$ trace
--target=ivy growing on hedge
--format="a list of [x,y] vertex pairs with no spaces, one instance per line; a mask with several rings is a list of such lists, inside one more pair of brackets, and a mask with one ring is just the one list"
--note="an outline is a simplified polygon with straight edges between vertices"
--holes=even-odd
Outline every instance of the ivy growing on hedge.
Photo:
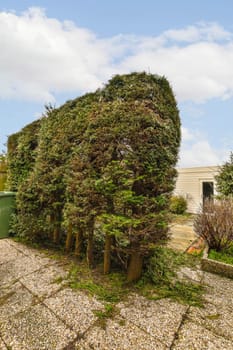
[[5,155],[1,154],[0,155],[0,191],[4,191],[5,189],[5,185],[7,177],[7,164]]
[[40,128],[41,123],[41,119],[39,119],[30,124],[26,126],[19,132],[12,135],[8,137],[7,150],[8,148],[7,161],[7,167],[8,171],[7,178],[7,188],[11,191],[17,191],[19,186],[28,176],[31,170],[33,169],[37,153],[38,139],[38,135]]
[[[85,255],[89,264],[93,265],[97,255],[103,252],[104,273],[109,273],[112,262],[122,265],[127,271],[128,281],[140,278],[144,259],[153,249],[154,245],[167,239],[168,234],[167,225],[168,221],[167,214],[170,195],[173,189],[176,174],[175,167],[177,160],[180,141],[180,121],[175,99],[166,78],[144,73],[133,73],[128,75],[118,75],[111,79],[103,89],[68,102],[60,108],[47,110],[47,116],[40,120],[40,127],[35,141],[37,145],[30,161],[28,152],[31,144],[26,136],[25,130],[9,139],[9,156],[12,189],[18,189],[17,202],[18,214],[15,226],[17,234],[31,238],[51,240],[57,244],[64,242],[68,251],[74,249],[77,256]],[[19,154],[28,161],[20,163]]]

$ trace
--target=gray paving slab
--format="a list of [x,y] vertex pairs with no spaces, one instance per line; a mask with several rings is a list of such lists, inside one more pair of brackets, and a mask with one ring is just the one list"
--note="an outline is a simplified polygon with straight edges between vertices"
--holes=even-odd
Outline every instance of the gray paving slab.
[[40,269],[41,265],[39,265],[37,260],[34,259],[29,256],[22,255],[13,260],[8,262],[7,265],[8,270],[10,270],[11,274],[17,279],[21,278],[23,276],[30,274],[35,271],[39,269]]
[[0,350],[8,350],[1,338],[0,339]]
[[73,291],[70,289],[65,289],[60,291],[53,296],[45,300],[44,299],[44,304],[48,306],[54,313],[68,325],[79,334],[85,332],[97,319],[97,318],[92,311],[99,310],[104,310],[104,307],[102,303],[80,291]]
[[233,342],[230,341],[222,337],[216,335],[210,331],[203,327],[192,322],[185,322],[180,331],[177,340],[176,339],[174,345],[171,350],[233,350]]
[[204,285],[206,286],[206,290],[204,298],[205,298],[206,302],[211,303],[215,305],[223,305],[227,304],[233,306],[233,279],[225,278],[227,277],[222,277],[218,275],[205,272],[203,280]]
[[170,231],[171,237],[170,241],[168,243],[168,247],[180,251],[185,251],[197,237],[196,233],[194,232],[193,227],[191,224],[172,224],[170,227]]
[[55,265],[47,266],[42,269],[36,271],[26,275],[19,280],[35,295],[39,297],[47,297],[53,294],[60,289],[66,283],[65,279],[68,273],[62,268]]
[[0,290],[1,288],[5,288],[7,287],[16,281],[17,279],[12,273],[10,261],[8,262],[3,263],[5,264],[0,264]]
[[7,321],[0,324],[0,329],[1,335],[4,341],[10,349],[15,350],[61,350],[76,338],[76,334],[66,327],[63,322],[58,319],[52,312],[42,305],[37,305],[25,311],[16,315]]
[[208,273],[203,273],[195,269],[185,268],[180,271],[180,278],[190,279],[194,282],[204,281],[205,285],[204,308],[189,307],[167,299],[152,301],[133,293],[127,300],[116,305],[116,312],[111,319],[106,320],[106,325],[97,319],[95,310],[104,310],[104,305],[95,298],[80,291],[71,290],[66,284],[67,270],[55,261],[40,252],[7,239],[0,241],[0,350],[51,350],[55,349],[72,350],[110,350],[161,350],[190,350],[233,349],[233,280]]
[[0,322],[1,322],[5,321],[11,318],[16,314],[23,311],[28,308],[32,305],[39,302],[39,300],[34,297],[30,292],[19,283],[18,282],[5,289],[1,289],[0,292]]
[[18,257],[22,256],[22,253],[16,249],[12,249],[12,246],[5,240],[1,240],[1,244],[0,259],[0,264],[3,264],[7,262],[15,259]]
[[12,247],[18,254],[22,254],[29,257],[37,262],[39,266],[43,266],[48,264],[52,265],[57,263],[56,261],[51,259],[44,253],[34,248],[32,248],[21,243],[16,242],[8,239],[6,243],[10,246],[12,251],[13,251]]
[[188,314],[188,318],[192,321],[202,326],[211,331],[215,334],[224,337],[229,340],[233,341],[233,305],[220,305],[216,306],[208,303],[202,308],[195,308],[191,307]]
[[167,347],[157,339],[153,337],[135,325],[121,318],[112,320],[108,320],[105,328],[98,327],[94,327],[88,332],[84,338],[76,343],[75,348],[77,350],[137,350],[168,350],[168,347]]
[[190,281],[188,282],[196,283],[200,283],[203,277],[204,273],[200,269],[196,268],[196,269],[188,267],[182,267],[177,273],[179,280]]
[[184,313],[185,313],[188,307],[166,299],[154,301],[150,301],[143,297],[135,294],[130,297],[128,303],[121,303],[117,305],[120,310],[120,315],[132,323],[136,325],[152,336],[163,342],[169,347],[173,341],[174,335],[178,329]]

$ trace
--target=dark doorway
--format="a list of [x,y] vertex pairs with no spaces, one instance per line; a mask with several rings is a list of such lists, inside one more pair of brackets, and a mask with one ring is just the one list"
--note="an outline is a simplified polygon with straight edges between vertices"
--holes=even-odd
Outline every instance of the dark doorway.
[[202,185],[203,205],[207,199],[208,200],[209,200],[213,198],[214,192],[214,183],[212,182],[203,182]]

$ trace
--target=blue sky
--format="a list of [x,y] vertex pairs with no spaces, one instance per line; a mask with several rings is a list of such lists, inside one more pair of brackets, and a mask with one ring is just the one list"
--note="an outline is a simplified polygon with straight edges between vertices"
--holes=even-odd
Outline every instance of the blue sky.
[[0,2],[0,43],[1,47],[0,66],[0,152],[4,147],[7,137],[43,114],[45,104],[49,102],[58,106],[67,100],[100,87],[115,74],[142,70],[166,76],[172,86],[176,96],[182,122],[182,141],[179,164],[183,167],[220,164],[228,159],[233,146],[233,120],[232,116],[233,106],[233,0],[197,0],[193,1],[181,0],[120,0],[116,1],[102,0],[74,0],[58,1],[30,0],[12,1]]

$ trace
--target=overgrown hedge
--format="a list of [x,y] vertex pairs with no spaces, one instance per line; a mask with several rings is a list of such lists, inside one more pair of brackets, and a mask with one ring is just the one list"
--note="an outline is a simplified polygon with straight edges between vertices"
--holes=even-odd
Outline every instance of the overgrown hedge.
[[0,191],[4,191],[5,189],[5,185],[7,177],[7,166],[6,157],[4,155],[0,155]]
[[30,124],[26,126],[19,132],[12,135],[8,137],[7,148],[8,152],[7,157],[7,188],[11,191],[17,191],[21,183],[28,177],[34,166],[37,153],[38,139],[38,135],[40,128],[41,123],[41,119],[39,119]]
[[170,195],[173,189],[176,173],[175,169],[180,141],[180,121],[175,99],[166,78],[144,73],[133,73],[128,75],[116,75],[103,89],[68,102],[58,109],[47,108],[47,115],[33,125],[36,129],[32,135],[32,124],[17,134],[10,137],[8,142],[9,176],[10,190],[18,190],[17,201],[18,216],[14,226],[18,235],[37,240],[50,240],[58,244],[65,244],[68,251],[74,249],[77,256],[86,256],[90,265],[94,264],[98,254],[104,253],[104,272],[109,273],[112,260],[128,270],[128,281],[140,278],[144,257],[150,253],[156,243],[167,239],[167,213]]

